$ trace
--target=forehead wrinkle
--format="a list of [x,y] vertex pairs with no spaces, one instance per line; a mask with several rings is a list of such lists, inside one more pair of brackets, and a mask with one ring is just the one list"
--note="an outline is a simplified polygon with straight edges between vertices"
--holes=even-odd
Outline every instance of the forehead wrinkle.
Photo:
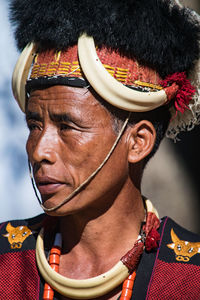
[[[30,93],[30,95],[29,99],[32,98],[38,97],[39,96],[41,100],[56,100],[58,95],[65,95],[65,96],[69,94],[78,95],[82,96],[85,98],[84,96],[88,97],[90,94],[88,95],[89,90],[85,88],[75,88],[72,90],[70,90],[70,86],[69,88],[68,86],[66,90],[61,90],[57,89],[56,91],[53,91],[49,89],[48,90],[48,93],[45,93],[45,92],[47,89],[43,89],[35,90],[34,91]],[[51,95],[55,95],[55,97],[51,99],[49,99],[48,96],[53,96]],[[64,99],[67,97],[62,97],[64,98],[60,98],[60,99]],[[37,93],[38,91],[39,93],[39,94]],[[63,85],[62,87],[64,87]],[[47,97],[45,97],[46,95]]]
[[62,86],[56,85],[58,86],[53,86],[49,88],[43,89],[33,90],[30,96],[29,101],[32,100],[37,102],[41,101],[42,102],[47,100],[51,102],[59,100],[61,101],[65,101],[65,103],[70,105],[70,102],[73,106],[75,102],[76,103],[81,105],[79,106],[83,106],[87,105],[88,107],[92,107],[96,106],[97,109],[98,105],[100,105],[101,106],[99,102],[93,94],[86,88],[76,88],[64,86]]
[[[91,107],[92,111],[94,108],[96,110],[103,108],[104,111],[105,109],[91,94],[91,98],[90,99],[90,95],[80,95],[84,97],[75,97],[74,93],[69,93],[72,94],[72,97],[66,97],[66,93],[59,93],[59,95],[56,93],[48,93],[48,95],[38,95],[34,95],[30,97],[28,101],[27,106],[32,105],[37,106],[49,105],[49,109],[51,110],[51,107],[55,107],[57,111],[62,111],[69,108],[72,108],[73,110],[80,111],[84,110],[84,114],[88,114]],[[50,98],[50,96],[55,94],[55,98]],[[63,97],[59,97],[62,96],[63,94]]]
[[103,107],[96,98],[91,92],[86,89],[79,89],[64,87],[53,87],[42,90],[37,90],[33,91],[29,99],[30,103],[30,107],[37,111],[41,110],[41,114],[43,110],[47,110],[51,119],[63,120],[70,120],[76,122],[81,122],[85,126],[92,123],[94,127],[99,126],[106,128],[112,122],[105,119],[110,115],[104,106]]
[[[93,111],[89,109],[88,105],[86,106],[85,104],[81,105],[80,106],[81,100],[78,101],[80,101],[79,105],[74,105],[74,102],[78,103],[75,99],[72,103],[71,101],[67,101],[60,103],[62,100],[59,99],[58,101],[54,100],[56,101],[50,103],[46,101],[42,102],[42,100],[37,100],[39,101],[32,100],[27,107],[27,114],[29,111],[29,115],[33,115],[32,112],[34,112],[34,115],[38,115],[37,120],[42,119],[42,116],[45,111],[49,116],[50,119],[54,122],[70,122],[78,124],[84,127],[87,127],[92,124],[95,128],[98,123],[99,123],[94,116],[94,112]],[[93,105],[94,107],[93,103],[90,103],[91,109]]]
[[99,104],[97,100],[89,97],[91,95],[81,95],[81,97],[71,92],[69,93],[50,93],[40,96],[42,95],[34,95],[29,98],[27,105],[27,107],[30,102],[32,107],[32,105],[39,105],[41,108],[44,105],[48,107],[49,105],[49,111],[51,111],[51,107],[56,109],[59,114],[59,111],[63,112],[63,110],[65,111],[69,109],[74,111],[75,110],[81,114],[84,110],[84,114],[87,113],[93,108],[97,109],[98,105]]

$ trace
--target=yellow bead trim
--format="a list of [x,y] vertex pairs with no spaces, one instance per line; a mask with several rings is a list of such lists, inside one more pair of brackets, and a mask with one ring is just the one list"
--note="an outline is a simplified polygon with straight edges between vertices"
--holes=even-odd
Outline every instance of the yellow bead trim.
[[[44,63],[38,64],[37,61],[37,57],[35,57],[35,63],[32,70],[31,78],[37,78],[43,76],[52,76],[56,75],[67,76],[71,75],[72,76],[82,77],[82,75],[79,64],[79,61],[68,62],[64,61],[59,61],[60,59],[61,53],[59,50],[59,52],[55,54],[55,61],[48,63]],[[126,69],[118,67],[113,67],[107,64],[103,64],[104,67],[110,75],[115,78],[120,82],[124,84],[126,84],[127,80],[130,81],[129,75],[129,69]],[[137,80],[132,83],[140,86],[147,87],[156,90],[160,90],[164,89],[161,86],[154,84]]]
[[[48,64],[46,63],[39,64],[37,63],[34,64],[31,75],[31,78],[37,78],[43,76],[65,75],[66,77],[69,73],[73,72],[73,76],[74,75],[81,77],[82,76],[78,61],[68,62],[60,62],[56,61]],[[103,65],[109,73],[120,81],[124,83],[125,83],[127,78],[128,78],[128,69],[125,69],[117,67],[112,67],[106,64],[103,64]],[[54,58],[58,59],[58,56]]]
[[134,81],[135,84],[141,86],[149,87],[153,89],[161,90],[164,88],[161,86],[149,83],[136,80],[137,81]]

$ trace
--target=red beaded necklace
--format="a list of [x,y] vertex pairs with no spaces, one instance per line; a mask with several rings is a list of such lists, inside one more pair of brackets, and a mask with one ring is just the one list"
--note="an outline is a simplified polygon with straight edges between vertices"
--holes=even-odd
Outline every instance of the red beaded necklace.
[[[61,247],[56,245],[54,245],[51,250],[50,252],[49,259],[49,263],[53,270],[57,272],[58,272],[59,268],[60,259],[61,251]],[[43,296],[43,300],[53,300],[54,296],[54,292],[51,286],[47,283],[45,283],[44,288]]]
[[120,300],[130,300],[132,295],[132,292],[133,288],[136,275],[136,271],[134,271],[123,283],[121,297],[120,295]]
[[[120,295],[120,300],[130,300],[132,295],[132,292],[136,275],[136,274],[135,270],[123,283],[121,297]],[[50,252],[49,259],[49,263],[53,270],[57,272],[58,272],[59,268],[60,259],[61,251],[61,247],[57,246],[53,246]],[[43,296],[43,300],[53,300],[54,296],[54,291],[48,283],[45,283],[44,288]]]
[[[151,211],[152,212],[147,212],[146,223],[142,226],[141,235],[139,239],[135,243],[132,249],[120,259],[123,263],[128,269],[131,274],[123,283],[121,297],[120,295],[120,300],[131,300],[133,288],[136,275],[136,269],[141,255],[144,250],[149,251],[158,247],[158,243],[160,236],[157,230],[160,224],[159,220],[155,213]],[[57,237],[55,240],[55,244],[52,248],[50,252],[49,259],[49,263],[52,269],[57,273],[59,269],[60,258],[61,252],[61,243],[57,241]],[[43,296],[43,300],[53,300],[54,296],[54,292],[51,286],[47,283],[45,283],[44,288]]]
[[[135,270],[123,283],[121,297],[120,295],[120,300],[130,300],[132,295],[132,292],[136,275],[136,274]],[[57,272],[58,272],[60,259],[61,252],[61,248],[58,246],[53,246],[50,252],[49,259],[49,263],[53,270]],[[43,300],[53,300],[54,296],[54,291],[48,283],[45,283],[44,288],[43,296]]]

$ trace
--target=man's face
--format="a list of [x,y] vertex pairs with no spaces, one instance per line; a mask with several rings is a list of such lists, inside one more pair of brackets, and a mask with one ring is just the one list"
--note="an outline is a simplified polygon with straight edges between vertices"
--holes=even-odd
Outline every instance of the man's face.
[[[112,118],[105,108],[101,106],[91,93],[88,90],[80,88],[72,88],[64,86],[55,86],[42,90],[36,90],[32,92],[27,104],[26,115],[27,122],[30,132],[27,142],[27,151],[29,159],[32,165],[35,180],[45,206],[49,208],[61,203],[65,198],[90,176],[93,171],[99,166],[106,156],[111,148],[116,138],[115,134],[112,127]],[[108,205],[107,201],[113,197],[121,188],[127,179],[128,169],[126,139],[123,137],[109,160],[103,168],[89,184],[77,195],[51,215],[64,215],[83,210],[89,206],[96,208],[100,205]]]

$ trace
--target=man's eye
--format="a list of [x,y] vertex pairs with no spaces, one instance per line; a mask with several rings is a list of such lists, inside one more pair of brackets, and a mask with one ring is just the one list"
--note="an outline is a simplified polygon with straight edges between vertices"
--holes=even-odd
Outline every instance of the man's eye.
[[60,130],[66,130],[75,129],[73,127],[68,124],[64,123],[60,124]]
[[32,130],[40,129],[40,126],[38,124],[34,123],[27,123],[27,124],[29,131],[34,131]]

